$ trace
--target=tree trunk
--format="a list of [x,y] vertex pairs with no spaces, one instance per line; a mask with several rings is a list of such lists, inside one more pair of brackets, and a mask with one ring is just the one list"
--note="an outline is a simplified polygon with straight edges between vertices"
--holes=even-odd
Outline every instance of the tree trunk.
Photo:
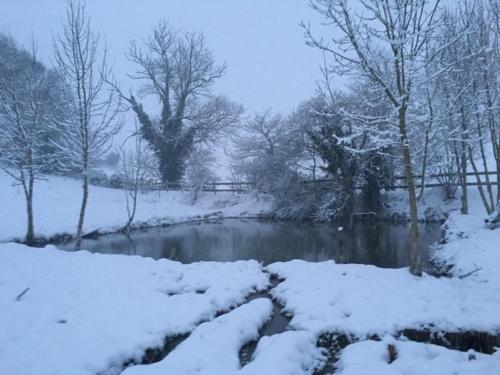
[[[477,127],[479,142],[479,148],[481,156],[483,167],[485,174],[485,184],[487,188],[489,200],[489,204],[494,210],[495,205],[495,201],[493,197],[493,190],[491,182],[489,176],[489,169],[487,164],[487,160],[484,146],[482,130],[480,124],[479,114],[476,115],[477,121]],[[472,159],[472,154],[471,157]]]
[[419,200],[423,195],[425,187],[426,170],[427,166],[428,156],[429,136],[433,123],[433,116],[434,118],[432,100],[429,91],[427,88],[427,100],[429,108],[429,120],[428,125],[425,130],[424,149],[423,161],[422,165],[421,178],[421,184],[419,193],[417,199]]
[[421,199],[423,195],[425,187],[425,181],[427,169],[428,149],[429,140],[429,136],[430,126],[425,132],[424,146],[424,150],[422,166],[421,174],[420,189],[417,199]]
[[[462,193],[461,202],[461,213],[465,215],[468,214],[468,205],[467,182],[467,161],[465,152],[462,149],[460,160],[461,158],[460,165],[460,180]],[[461,147],[464,148],[464,146]]]
[[171,111],[163,107],[160,127],[162,131],[157,131],[153,123],[140,104],[139,104],[132,95],[128,100],[132,104],[132,108],[137,115],[141,128],[141,135],[151,146],[159,160],[159,171],[161,176],[162,182],[176,185],[180,183],[184,174],[185,161],[193,145],[193,134],[190,132],[184,135],[182,131],[183,125],[182,121],[177,119],[183,116],[177,117],[176,119],[168,118],[167,114]]
[[134,219],[136,211],[137,203],[138,188],[136,184],[130,196],[132,200],[132,208],[130,208],[129,196],[129,192],[128,191],[126,192],[127,204],[128,221],[122,229],[122,231],[128,231],[128,230]]
[[410,229],[409,252],[409,258],[410,272],[415,275],[422,276],[421,260],[419,244],[419,235],[418,216],[417,201],[412,168],[411,156],[409,148],[406,126],[406,108],[403,104],[399,110],[399,124],[401,139],[405,176],[408,189],[410,208]]
[[483,188],[483,183],[479,174],[479,172],[475,163],[473,154],[472,149],[469,144],[468,148],[469,152],[469,158],[476,180],[478,184],[478,188],[483,204],[488,215],[492,212],[494,207],[490,206],[490,204],[489,204]]
[[181,181],[184,174],[184,161],[179,151],[172,147],[167,148],[169,149],[163,149],[160,154],[160,171],[163,184],[164,183],[174,184],[174,186],[179,185]]
[[[491,141],[492,144],[494,157],[496,161],[496,166],[497,174],[496,172],[497,182],[497,202],[500,202],[500,137],[499,130],[500,130],[497,126],[494,112],[491,111],[495,107],[493,103],[492,92],[487,74],[487,70],[483,68],[483,78],[485,85],[485,89],[487,105],[487,114],[488,126],[490,131]],[[483,62],[489,61],[487,58],[483,58]]]
[[29,177],[28,188],[25,192],[26,201],[27,217],[27,231],[25,241],[27,245],[33,244],[34,240],[34,230],[33,207],[33,185],[34,183],[33,178]]
[[468,202],[467,181],[467,158],[468,136],[468,131],[463,104],[462,104],[460,109],[461,117],[461,153],[460,157],[461,183],[462,192],[461,207],[461,214],[468,214],[469,212]]
[[84,172],[83,181],[83,191],[82,202],[80,211],[78,224],[77,229],[76,239],[75,250],[80,250],[81,246],[82,236],[83,227],[85,214],[88,198],[89,191],[88,190],[88,177],[87,172]]
[[497,185],[497,205],[500,201],[500,158],[497,158],[496,161],[496,165],[497,173],[496,171]]
[[495,161],[496,171],[497,193],[496,197],[497,203],[500,202],[500,134],[498,134],[496,129],[495,129],[491,126],[492,124],[490,123],[490,130],[491,144]]

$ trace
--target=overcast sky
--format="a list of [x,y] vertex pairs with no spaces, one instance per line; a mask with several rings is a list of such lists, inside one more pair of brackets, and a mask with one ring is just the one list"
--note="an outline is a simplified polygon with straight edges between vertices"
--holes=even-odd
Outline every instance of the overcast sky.
[[[318,16],[308,6],[308,0],[87,0],[87,7],[92,19],[93,28],[104,36],[110,48],[116,77],[125,87],[131,84],[125,75],[135,68],[123,57],[131,40],[145,38],[159,19],[165,18],[175,26],[184,30],[196,30],[206,34],[208,43],[214,54],[216,61],[228,63],[227,75],[215,85],[215,90],[244,105],[250,113],[268,108],[287,113],[314,93],[315,81],[319,75],[320,53],[305,45],[303,32],[299,25],[300,20],[318,22]],[[21,43],[28,43],[32,33],[38,43],[40,55],[45,59],[51,58],[53,35],[59,32],[65,5],[65,0],[1,0],[0,30],[9,33]]]

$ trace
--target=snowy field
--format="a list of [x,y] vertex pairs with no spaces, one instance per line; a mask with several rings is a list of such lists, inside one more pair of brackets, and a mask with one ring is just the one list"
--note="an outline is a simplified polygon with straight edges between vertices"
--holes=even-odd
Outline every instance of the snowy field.
[[[500,231],[486,230],[480,202],[474,191],[471,195],[471,215],[464,216],[453,210],[447,222],[447,243],[435,251],[436,261],[453,265],[451,278],[414,277],[405,269],[383,269],[368,265],[338,264],[332,261],[316,263],[297,261],[275,263],[265,267],[254,261],[242,261],[230,263],[200,262],[187,265],[163,259],[158,261],[136,256],[92,254],[85,251],[74,253],[59,251],[50,245],[42,250],[11,243],[0,244],[0,374],[41,375],[100,375],[233,374],[312,374],[325,358],[325,353],[315,345],[322,333],[343,333],[357,341],[340,352],[337,373],[345,375],[378,374],[397,375],[430,374],[500,374],[500,355],[457,351],[434,345],[407,341],[398,334],[405,329],[422,329],[500,333]],[[252,215],[267,210],[270,203],[245,195],[204,194],[199,202],[191,206],[188,193],[151,193],[140,197],[138,219],[143,222],[175,222],[220,211],[227,216]],[[71,204],[79,186],[70,179],[52,178],[39,183],[36,204],[38,233],[46,236],[63,232],[73,232],[78,203]],[[86,231],[102,228],[109,230],[122,224],[125,218],[124,197],[119,190],[92,187]],[[23,197],[20,190],[1,179],[0,192],[4,196],[1,214],[5,218],[0,237],[4,240],[22,236],[24,229]],[[270,288],[269,278],[273,273],[283,281],[268,291],[292,317],[286,332],[260,337],[259,330],[273,315],[270,298],[246,299],[254,292]],[[184,334],[190,335],[161,361],[153,364],[123,367],[125,363],[140,362],[146,349],[161,347],[165,338]],[[252,340],[258,340],[256,349],[249,363],[241,367],[238,354],[241,347]],[[397,355],[394,361],[389,360],[388,345],[394,346]],[[383,341],[372,341],[374,334]]]
[[[220,215],[226,217],[254,216],[270,211],[270,202],[263,197],[258,197],[248,194],[234,194],[229,192],[211,193],[207,192],[201,193],[199,199],[193,203],[193,194],[189,192],[156,192],[139,193],[135,225],[155,226],[192,220],[207,215]],[[34,199],[35,235],[46,237],[64,233],[75,233],[81,201],[81,187],[79,181],[69,178],[51,176],[46,179],[36,182]],[[99,230],[104,232],[117,230],[127,222],[126,200],[123,190],[91,186],[83,233]],[[26,210],[22,187],[13,185],[11,179],[0,171],[0,194],[2,201],[0,208],[0,217],[4,218],[0,230],[0,242],[24,237],[26,229]]]

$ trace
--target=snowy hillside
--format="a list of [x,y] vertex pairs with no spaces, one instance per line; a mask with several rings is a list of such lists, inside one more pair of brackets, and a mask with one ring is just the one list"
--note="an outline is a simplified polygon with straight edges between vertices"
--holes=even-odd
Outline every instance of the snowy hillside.
[[[216,194],[207,192],[201,193],[199,199],[193,203],[193,194],[188,191],[184,192],[176,191],[164,192],[154,191],[139,194],[135,225],[151,226],[187,221],[205,216],[216,215],[227,217],[240,217],[257,216],[269,211],[271,203],[265,196],[220,192]],[[44,180],[37,181],[34,194],[35,236],[46,237],[64,233],[75,234],[81,196],[80,182],[73,179],[46,175]],[[103,232],[117,230],[126,223],[127,219],[125,194],[123,190],[91,186],[86,218],[85,217],[84,233],[99,230]],[[0,231],[0,241],[4,241],[23,238],[26,228],[26,211],[22,187],[13,185],[12,180],[0,171],[0,194],[2,201],[0,208],[0,217],[4,218]]]

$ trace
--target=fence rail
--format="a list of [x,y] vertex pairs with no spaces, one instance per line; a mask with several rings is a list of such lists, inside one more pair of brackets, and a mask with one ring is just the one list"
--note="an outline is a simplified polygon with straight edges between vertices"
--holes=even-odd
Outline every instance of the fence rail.
[[[436,180],[440,178],[445,178],[450,176],[444,174],[431,174],[433,175],[426,176],[425,179],[424,187],[440,187],[445,185],[445,183]],[[330,178],[326,178],[322,179],[308,180],[302,181],[306,184],[316,184],[325,186],[331,183],[335,182],[335,180]],[[389,190],[402,189],[406,189],[409,187],[403,183],[390,184],[385,186],[385,189]],[[420,182],[422,175],[414,175],[413,178],[415,181],[415,188],[421,188],[422,186]],[[489,171],[487,172],[478,172],[477,174],[481,176],[496,176],[498,172],[494,171]],[[467,186],[473,186],[486,185],[486,181],[482,181],[481,184],[476,181],[467,181]],[[407,178],[401,175],[399,176],[395,176],[393,177],[395,181],[403,181]],[[477,175],[473,172],[469,172],[465,175],[468,177],[474,177]],[[491,181],[490,179],[490,184],[494,185],[498,185],[498,181]],[[457,181],[456,185],[460,185],[458,181]]]
[[[431,178],[445,178],[450,176],[447,174],[432,174],[428,176],[426,176],[426,179]],[[483,176],[488,175],[496,175],[497,171],[490,171],[486,172],[482,171],[484,172],[478,172],[477,175]],[[403,176],[395,176],[394,178],[398,180],[401,179],[403,180],[407,177]],[[477,174],[473,172],[469,172],[465,174],[467,175],[465,176],[477,176],[475,175]],[[421,179],[423,175],[414,175],[413,178],[416,179]]]
[[[206,184],[200,188],[201,191],[218,193],[216,192],[238,192],[238,193],[250,190],[250,188],[255,185],[247,182],[217,182],[213,183]],[[189,190],[190,188],[183,185],[179,183],[158,183],[138,187],[140,191],[170,191]]]
[[[227,192],[240,193],[250,190],[255,187],[255,184],[250,182],[216,182],[204,185],[200,190],[206,192]],[[167,191],[190,190],[185,186],[178,183],[156,183],[145,186],[138,187],[142,191]],[[426,177],[426,181],[423,186],[428,188],[445,186],[445,184],[436,180],[440,178],[445,178],[449,176],[445,174],[433,174]],[[305,185],[313,184],[323,188],[327,189],[329,184],[333,183],[337,180],[329,178],[309,180],[302,181]],[[409,187],[404,184],[405,176],[394,176],[394,181],[402,181],[399,183],[385,186],[386,190],[405,189]],[[415,188],[421,188],[422,186],[420,182],[422,175],[413,176],[415,183]],[[490,171],[488,172],[478,172],[478,175],[483,176],[487,175],[496,177],[497,171]],[[479,186],[480,184],[476,181],[467,181],[467,186]],[[473,177],[477,175],[474,172],[469,172],[466,177]],[[493,185],[498,185],[498,181],[489,181]],[[486,182],[482,180],[481,185],[485,186]],[[456,185],[461,185],[457,181]]]

